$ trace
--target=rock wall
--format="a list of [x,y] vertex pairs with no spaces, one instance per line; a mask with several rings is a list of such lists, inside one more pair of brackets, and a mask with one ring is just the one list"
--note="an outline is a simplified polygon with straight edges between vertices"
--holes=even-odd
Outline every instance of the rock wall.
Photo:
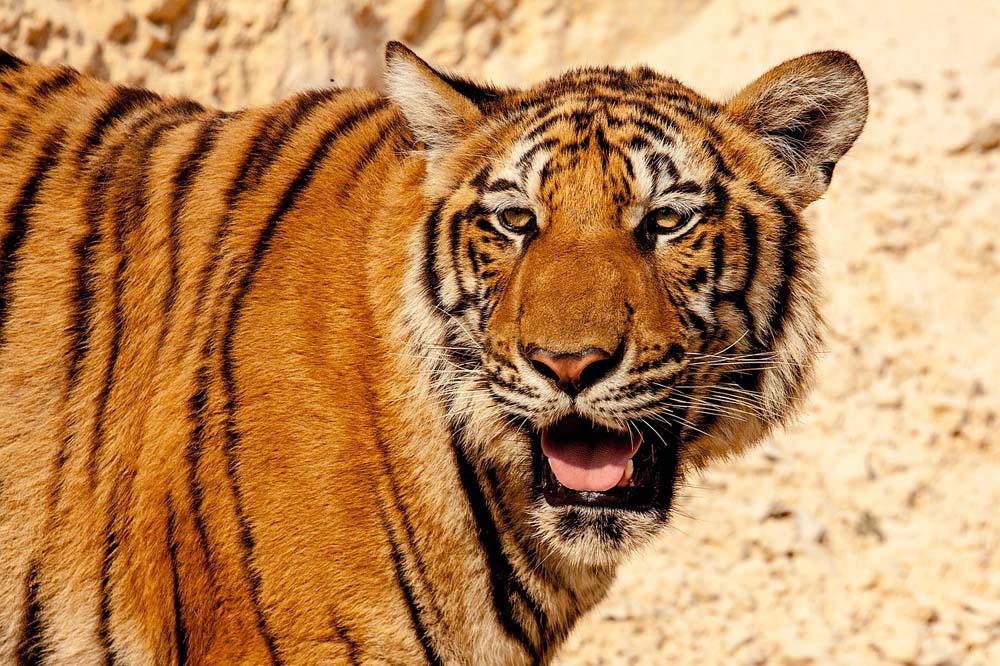
[[741,460],[719,465],[686,490],[671,531],[626,566],[611,597],[581,624],[562,653],[559,664],[995,666],[1000,663],[1000,439],[1000,350],[1000,189],[1000,39],[1000,4],[994,0],[824,3],[801,0],[617,0],[445,0],[230,2],[215,0],[0,0],[0,45],[42,62],[66,61],[100,77],[143,85],[229,107],[268,102],[299,88],[324,85],[377,85],[384,40],[401,37],[432,61],[502,83],[532,81],[571,65],[645,61],[711,95],[723,95],[788,57],[823,48],[843,48],[856,55],[871,80],[871,119],[859,142],[838,168],[829,193],[809,210],[827,278],[831,334],[819,370],[819,384],[801,421]]
[[704,3],[694,0],[647,3],[641,0],[607,3],[590,0],[453,0],[279,0],[227,2],[223,0],[3,0],[0,4],[0,44],[25,57],[44,62],[69,62],[89,74],[195,98],[228,108],[269,102],[299,89],[329,85],[331,80],[342,86],[377,86],[384,44],[391,39],[401,39],[438,64],[508,81],[528,80],[558,71],[564,63],[626,58],[630,48],[655,42],[630,16],[645,14],[655,23],[658,37],[675,30]]

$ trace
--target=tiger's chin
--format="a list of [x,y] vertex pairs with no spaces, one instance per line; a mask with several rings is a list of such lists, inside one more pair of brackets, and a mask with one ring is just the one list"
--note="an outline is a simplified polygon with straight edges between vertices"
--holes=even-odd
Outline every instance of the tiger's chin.
[[631,424],[627,431],[610,429],[573,414],[547,427],[532,431],[532,477],[533,512],[538,534],[570,563],[587,566],[611,566],[655,536],[668,522],[675,489],[679,481],[679,447],[676,437],[645,425]]

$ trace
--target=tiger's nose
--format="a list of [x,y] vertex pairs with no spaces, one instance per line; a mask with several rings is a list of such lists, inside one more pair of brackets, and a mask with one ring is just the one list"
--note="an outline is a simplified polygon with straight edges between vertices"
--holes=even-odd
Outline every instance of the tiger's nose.
[[556,353],[536,347],[526,355],[533,366],[539,373],[555,382],[560,389],[573,396],[590,386],[609,373],[616,363],[609,352],[596,348],[591,348],[575,353]]

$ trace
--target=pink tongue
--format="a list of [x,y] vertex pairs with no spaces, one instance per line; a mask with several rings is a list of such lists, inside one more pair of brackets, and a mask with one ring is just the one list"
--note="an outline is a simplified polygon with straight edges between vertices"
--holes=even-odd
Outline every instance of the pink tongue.
[[570,489],[578,491],[606,491],[614,487],[623,476],[628,460],[635,454],[642,442],[642,437],[593,429],[555,432],[548,428],[542,431],[541,446],[553,472],[560,483]]

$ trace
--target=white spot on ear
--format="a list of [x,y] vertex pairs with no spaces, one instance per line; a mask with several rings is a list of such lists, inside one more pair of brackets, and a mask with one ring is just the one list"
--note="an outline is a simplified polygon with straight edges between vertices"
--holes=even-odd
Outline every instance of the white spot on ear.
[[457,120],[450,108],[440,96],[434,94],[421,79],[419,71],[409,63],[401,62],[387,70],[386,87],[389,97],[400,106],[417,139],[434,151],[450,147],[454,142]]
[[387,46],[384,84],[388,97],[400,107],[416,139],[424,144],[430,153],[440,153],[454,146],[475,122],[481,120],[481,113],[473,102],[454,88],[444,76],[404,46],[395,41]]

